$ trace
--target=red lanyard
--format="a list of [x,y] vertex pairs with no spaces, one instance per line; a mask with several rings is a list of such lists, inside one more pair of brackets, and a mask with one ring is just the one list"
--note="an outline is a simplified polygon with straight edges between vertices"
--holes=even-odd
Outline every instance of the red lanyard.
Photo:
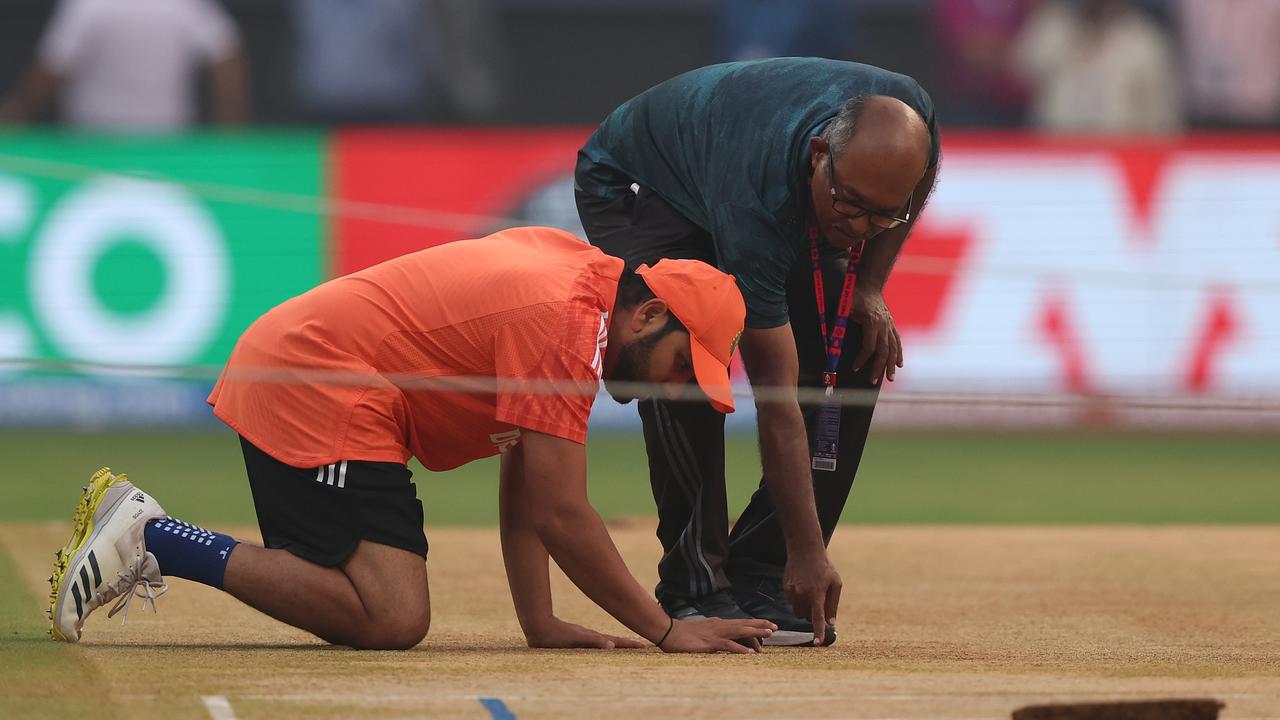
[[859,241],[851,248],[848,266],[844,279],[833,330],[829,338],[828,332],[824,285],[820,264],[819,241],[819,230],[815,219],[809,229],[810,253],[814,281],[816,304],[819,317],[821,334],[826,354],[826,367],[822,377],[828,396],[833,392],[837,382],[837,368],[843,349],[857,276],[857,272],[865,242]]

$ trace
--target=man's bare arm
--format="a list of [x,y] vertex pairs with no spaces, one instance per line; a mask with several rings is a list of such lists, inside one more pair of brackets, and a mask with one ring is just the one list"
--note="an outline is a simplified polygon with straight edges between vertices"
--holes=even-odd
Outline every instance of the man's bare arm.
[[827,555],[815,506],[807,433],[795,392],[798,380],[799,364],[791,326],[785,325],[777,328],[745,330],[740,347],[745,366],[753,386],[768,390],[757,401],[760,448],[764,479],[785,537],[788,561],[784,585],[797,612],[814,623],[816,637],[822,638],[827,621],[835,619],[842,582]]
[[499,492],[500,531],[503,556],[516,614],[529,646],[557,648],[595,648],[604,649],[645,647],[644,643],[635,639],[606,635],[582,626],[560,620],[554,614],[549,578],[548,554],[534,527],[528,510],[530,501],[524,475],[523,447],[518,445],[502,455]]
[[522,441],[528,508],[536,534],[550,555],[576,585],[593,601],[629,628],[669,652],[750,652],[747,648],[735,642],[733,638],[761,638],[770,635],[775,626],[763,620],[723,620],[714,618],[695,622],[673,622],[632,576],[617,550],[602,520],[588,502],[586,489],[586,447],[564,439],[525,429]]
[[537,535],[527,510],[529,500],[523,478],[523,455],[521,446],[517,446],[503,455],[501,462],[499,492],[500,535],[504,562],[518,620],[527,638],[533,635],[554,616],[548,572],[548,555]]

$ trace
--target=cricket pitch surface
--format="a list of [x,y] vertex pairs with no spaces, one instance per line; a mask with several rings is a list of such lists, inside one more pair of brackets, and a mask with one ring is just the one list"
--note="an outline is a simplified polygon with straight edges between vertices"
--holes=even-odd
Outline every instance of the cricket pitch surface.
[[[154,615],[136,602],[125,626],[100,610],[87,623],[82,644],[55,652],[39,646],[29,629],[25,641],[8,640],[5,694],[28,715],[44,695],[103,717],[229,718],[640,718],[741,718],[995,720],[1029,704],[1204,697],[1225,701],[1224,719],[1280,718],[1280,527],[1132,527],[845,526],[838,529],[830,550],[846,584],[838,616],[839,642],[832,648],[769,649],[759,656],[673,656],[656,651],[547,651],[526,649],[508,595],[496,529],[428,529],[433,627],[424,643],[408,652],[369,652],[330,647],[208,588],[176,579]],[[0,525],[0,549],[12,559],[30,616],[42,620],[53,551],[67,540],[66,524]],[[613,538],[643,584],[652,587],[659,550],[650,519],[613,523]],[[615,634],[626,632],[552,569],[558,616]],[[23,653],[57,655],[48,668],[22,670]],[[238,537],[258,539],[254,528],[232,529]]]

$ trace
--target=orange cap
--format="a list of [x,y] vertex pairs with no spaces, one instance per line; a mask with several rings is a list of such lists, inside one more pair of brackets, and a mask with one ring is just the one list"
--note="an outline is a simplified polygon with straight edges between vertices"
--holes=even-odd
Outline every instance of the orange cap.
[[734,403],[728,368],[744,328],[745,304],[734,278],[701,261],[665,258],[651,267],[642,264],[636,271],[657,297],[665,301],[674,315],[689,330],[693,370],[699,386],[715,408],[724,413],[734,412]]

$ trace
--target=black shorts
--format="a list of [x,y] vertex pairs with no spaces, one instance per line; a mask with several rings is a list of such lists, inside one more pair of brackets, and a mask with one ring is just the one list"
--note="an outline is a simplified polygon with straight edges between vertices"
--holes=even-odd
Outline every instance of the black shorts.
[[340,565],[353,553],[361,540],[397,547],[426,558],[428,546],[423,527],[423,510],[407,467],[403,464],[352,460],[314,468],[298,468],[279,462],[241,436],[241,442],[247,473],[264,545],[269,548],[284,549],[310,562],[329,567]]
[[638,185],[634,191],[626,191],[614,198],[603,198],[577,189],[575,193],[579,215],[590,243],[610,255],[623,259],[632,271],[641,264],[652,265],[662,258],[696,259],[718,267],[714,243],[709,233],[689,220],[657,194]]

